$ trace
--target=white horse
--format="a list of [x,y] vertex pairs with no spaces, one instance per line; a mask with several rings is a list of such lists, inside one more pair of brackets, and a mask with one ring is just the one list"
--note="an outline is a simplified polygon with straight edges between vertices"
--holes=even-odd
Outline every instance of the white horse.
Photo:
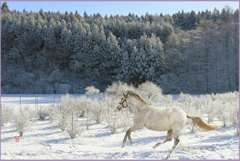
[[135,125],[128,129],[123,140],[122,148],[124,147],[127,139],[127,137],[132,145],[131,132],[142,129],[145,126],[147,129],[157,131],[167,131],[167,138],[163,142],[159,142],[152,147],[155,148],[162,144],[172,140],[172,135],[174,139],[174,144],[170,152],[167,157],[170,157],[170,155],[173,151],[179,142],[179,133],[187,123],[187,118],[192,119],[194,126],[201,129],[206,130],[214,130],[221,126],[221,124],[217,125],[210,125],[200,118],[185,113],[181,108],[173,107],[164,107],[158,108],[153,106],[149,104],[137,94],[131,91],[127,91],[125,94],[123,91],[123,96],[119,104],[121,104],[116,108],[119,110],[126,108],[129,104],[133,108],[134,116],[133,120]]

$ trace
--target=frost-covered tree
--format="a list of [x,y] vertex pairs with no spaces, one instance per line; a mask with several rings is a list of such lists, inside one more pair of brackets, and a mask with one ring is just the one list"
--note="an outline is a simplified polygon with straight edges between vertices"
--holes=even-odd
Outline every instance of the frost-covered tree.
[[132,90],[130,91],[134,91],[138,90],[131,84],[130,85],[126,83],[124,83],[120,81],[116,82],[114,82],[106,88],[105,93],[116,95],[122,95],[123,93],[123,91]]
[[165,59],[163,52],[162,44],[159,38],[155,37],[154,33],[152,36],[148,38],[147,35],[143,35],[140,39],[137,45],[136,41],[132,41],[128,40],[125,46],[125,50],[128,52],[123,52],[120,58],[122,67],[119,72],[117,78],[118,76],[118,79],[133,83],[133,84],[138,85],[136,84],[144,82],[147,80],[155,81],[160,74],[164,72],[165,68],[164,58]]
[[82,127],[78,124],[76,120],[75,121],[76,116],[75,112],[76,112],[73,104],[75,104],[75,102],[72,103],[68,105],[72,107],[68,108],[68,113],[69,117],[67,121],[67,125],[66,130],[68,133],[71,139],[74,139],[75,138],[83,132],[83,131]]
[[160,102],[163,97],[162,94],[162,90],[156,83],[147,81],[138,86],[138,90],[141,95],[149,101],[153,101]]
[[48,115],[49,117],[48,109],[46,108],[42,108],[40,105],[40,110],[37,112],[37,116],[39,120],[45,120]]
[[86,92],[85,94],[91,95],[98,94],[99,94],[100,90],[96,88],[93,86],[89,86],[85,88]]
[[[84,89],[88,86],[93,85],[103,91],[113,82],[120,81],[134,84],[136,86],[148,80],[156,83],[162,87],[164,93],[178,93],[182,92],[203,94],[238,90],[239,82],[238,62],[239,62],[238,54],[239,52],[238,23],[239,10],[234,11],[228,6],[221,10],[215,8],[213,12],[208,11],[208,10],[196,13],[194,11],[188,12],[180,11],[172,15],[152,15],[148,13],[141,16],[131,13],[126,16],[113,15],[103,17],[97,13],[89,16],[85,11],[82,18],[77,12],[64,13],[39,10],[39,12],[34,12],[25,10],[17,12],[16,10],[10,11],[5,1],[1,7],[1,38],[2,82],[2,93],[61,93],[67,91],[74,93],[84,93]],[[47,77],[57,70],[62,74],[61,79],[57,85],[57,89],[50,84],[52,77]],[[31,75],[35,76],[28,79],[23,78]]]
[[12,108],[7,105],[3,105],[2,103],[1,108],[1,126],[3,126],[7,123],[11,121],[12,117],[13,117],[14,111]]
[[25,132],[30,129],[33,123],[33,122],[30,121],[30,112],[29,114],[28,110],[24,109],[20,109],[20,111],[17,111],[14,116],[13,125],[18,131],[21,138]]

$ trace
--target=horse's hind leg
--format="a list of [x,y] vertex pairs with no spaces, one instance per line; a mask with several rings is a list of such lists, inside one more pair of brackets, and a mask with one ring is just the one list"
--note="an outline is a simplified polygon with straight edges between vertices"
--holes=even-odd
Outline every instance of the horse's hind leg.
[[174,136],[174,144],[171,151],[170,152],[167,157],[170,157],[171,153],[173,152],[180,140],[179,139],[179,133],[176,134],[172,136]]
[[153,148],[155,148],[162,144],[166,143],[167,141],[171,141],[172,139],[172,130],[168,130],[167,134],[167,138],[162,142],[160,142],[154,145]]

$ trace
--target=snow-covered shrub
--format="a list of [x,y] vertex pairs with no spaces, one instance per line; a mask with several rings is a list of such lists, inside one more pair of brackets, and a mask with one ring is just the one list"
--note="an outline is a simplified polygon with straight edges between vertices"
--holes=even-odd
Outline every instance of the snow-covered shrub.
[[29,111],[28,111],[24,109],[21,110],[16,112],[15,117],[14,115],[13,125],[18,131],[20,135],[21,138],[24,132],[25,132],[31,127],[32,123],[30,121],[30,115]]
[[59,106],[61,105],[57,104],[51,104],[48,109],[49,113],[50,117],[49,115],[50,121],[51,123],[56,126],[58,123],[58,119],[60,115],[60,111],[59,108],[60,110]]
[[220,94],[216,94],[214,97],[214,110],[215,114],[220,121],[222,121],[223,125],[224,126],[231,125],[236,126],[239,121],[239,92],[227,92],[229,93]]
[[61,97],[59,105],[53,105],[51,109],[49,109],[50,115],[51,115],[50,118],[51,122],[52,122],[56,125],[63,131],[65,131],[67,128],[67,123],[69,119],[69,112],[71,108],[74,108],[75,104],[75,100],[72,95],[66,94],[66,96]]
[[91,99],[86,99],[85,102],[86,102],[86,106],[84,108],[84,116],[86,117],[85,121],[86,129],[89,129],[91,121],[91,115],[92,117],[91,110],[91,106],[90,105],[92,101]]
[[82,96],[77,98],[76,98],[75,102],[76,102],[75,104],[76,112],[79,118],[80,117],[84,117],[86,116],[86,112],[89,112],[88,106],[91,101],[91,99],[86,97],[87,96]]
[[40,112],[42,113],[38,113],[39,117],[39,120],[45,120],[45,119],[48,115],[48,113],[44,112]]
[[229,121],[231,122],[232,126],[236,127],[236,126],[239,122],[239,97],[237,94],[237,98],[235,97],[236,99],[235,100],[237,101],[231,100],[231,102],[229,102],[229,107],[231,108],[228,108],[229,112]]
[[39,120],[45,120],[46,117],[49,116],[49,113],[47,108],[42,108],[40,105],[40,110],[37,112],[37,116]]
[[139,85],[137,89],[139,94],[141,95],[149,101],[153,101],[158,102],[162,100],[163,99],[162,90],[156,83],[148,81],[145,82],[140,85]]
[[116,133],[116,131],[119,127],[118,116],[118,114],[116,110],[111,109],[111,116],[110,114],[107,118],[107,123],[110,129],[111,133]]
[[102,106],[106,111],[106,116],[109,116],[111,114],[112,110],[116,105],[115,103],[114,105],[116,98],[114,95],[110,95],[104,94],[106,95],[103,95],[100,102],[99,101],[101,107]]
[[100,103],[100,106],[104,108],[106,112],[105,116],[106,122],[108,126],[110,129],[111,133],[115,133],[116,131],[119,127],[118,116],[119,118],[118,114],[119,115],[116,107],[117,101],[116,102],[116,97],[112,95],[108,96],[109,95],[105,95],[102,99]]
[[117,81],[119,82],[114,82],[106,88],[105,93],[115,95],[121,96],[123,93],[123,91],[126,91],[128,90],[135,91],[136,93],[137,89],[131,84],[129,86],[129,84],[121,82],[122,81]]
[[90,109],[88,108],[84,111],[86,111],[86,116],[85,114],[86,118],[85,125],[86,125],[86,129],[89,129],[90,125]]
[[[237,127],[237,126],[239,123],[239,106],[234,106],[233,103],[229,103],[229,104],[231,108],[227,108],[229,109],[225,111],[228,111],[228,120],[229,124],[233,126],[233,127]],[[238,128],[235,129],[238,130]]]
[[[223,125],[224,126],[231,125],[235,127],[237,126],[239,119],[239,93],[237,92],[227,92],[229,93],[219,94],[214,94],[200,95],[200,97],[192,97],[192,96],[181,93],[178,100],[174,102],[178,102],[178,106],[182,108],[186,112],[191,114],[195,116],[203,117],[203,116],[207,117],[207,122],[209,123],[215,120],[221,121]],[[189,113],[191,112],[191,109],[193,113]],[[190,129],[191,131],[191,126]]]
[[163,100],[165,106],[173,106],[173,96],[171,95],[167,95]]
[[[199,110],[200,114],[200,116],[204,116],[202,115],[206,114],[208,119],[207,120],[208,123],[212,122],[214,119],[215,117],[216,119],[216,114],[215,114],[217,110],[215,107],[214,100],[215,99],[213,95],[208,94],[206,95],[200,95],[200,97],[198,101],[198,104],[194,104],[196,105],[196,110]],[[195,100],[196,102],[196,99]]]
[[[103,107],[101,106],[100,105],[97,98],[94,97],[95,94],[99,94],[100,90],[95,88],[94,86],[90,86],[85,88],[86,90],[86,94],[91,95],[93,95],[92,99],[91,97],[91,102],[86,103],[88,104],[86,108],[85,106],[85,110],[88,114],[87,119],[88,120],[90,114],[90,118],[96,122],[97,123],[99,123],[103,121],[104,119],[104,113],[105,111]],[[88,130],[88,126],[87,124],[87,128]]]
[[34,110],[28,106],[24,107],[24,108],[29,114],[29,118],[31,119],[36,118],[36,115],[35,110]]
[[191,100],[191,96],[188,94],[184,94],[181,92],[179,96],[177,101],[179,105],[180,105],[184,108],[188,107],[190,104]]
[[63,112],[60,112],[58,119],[57,125],[62,131],[66,130],[67,125],[68,115],[67,116],[68,113],[64,110],[61,111]]
[[227,126],[228,121],[229,117],[229,112],[228,114],[226,103],[224,102],[222,102],[222,105],[220,107],[221,112],[220,115],[221,113],[220,117],[220,121],[222,121],[223,125],[223,126]]
[[79,124],[77,124],[74,120],[72,124],[72,125],[67,126],[67,131],[71,139],[74,139],[75,138],[83,132],[83,130]]
[[123,131],[127,131],[129,128],[132,121],[130,110],[129,108],[125,108],[127,109],[122,109],[120,113],[120,116],[119,117],[121,122],[120,123],[120,128],[124,129],[123,130]]
[[5,105],[4,108],[2,105],[1,108],[1,126],[4,126],[4,124],[8,123],[10,120],[14,113],[12,108],[8,106]]
[[95,99],[94,98],[90,104],[89,104],[91,111],[90,110],[91,114],[91,118],[97,123],[101,123],[105,118],[106,110],[103,105],[102,107],[101,105],[95,97]]
[[86,92],[85,94],[91,95],[98,94],[99,94],[100,90],[96,88],[93,86],[89,86],[85,88]]
[[[84,100],[82,99],[78,99],[78,101],[71,95],[68,94],[60,98],[60,103],[58,104],[51,105],[49,109],[50,117],[51,122],[59,127],[62,131],[66,131],[69,135],[71,139],[75,138],[77,135],[81,134],[83,130],[82,129],[78,123],[77,125],[76,119],[78,115],[79,117],[79,113],[77,113],[78,107],[77,109],[77,104]],[[85,98],[87,97],[82,97]]]
[[83,130],[77,123],[75,120],[76,116],[75,118],[75,111],[73,107],[70,107],[68,111],[69,117],[67,121],[66,131],[67,131],[71,139],[75,138],[77,135],[81,134]]

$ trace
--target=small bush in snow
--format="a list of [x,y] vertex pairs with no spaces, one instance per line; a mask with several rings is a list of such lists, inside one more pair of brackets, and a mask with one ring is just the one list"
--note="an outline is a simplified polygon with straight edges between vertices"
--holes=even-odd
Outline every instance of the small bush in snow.
[[75,102],[76,102],[75,104],[76,112],[79,118],[80,117],[85,117],[88,113],[86,112],[89,112],[89,104],[90,104],[92,99],[85,97],[87,96],[82,96],[77,98],[76,98]]
[[127,83],[123,83],[120,81],[118,82],[114,82],[106,88],[105,93],[109,94],[118,95],[122,95],[123,93],[123,91],[131,90],[132,91],[136,91],[137,89],[132,85],[128,85]]
[[8,123],[13,115],[14,113],[13,114],[13,109],[8,106],[5,105],[4,107],[1,107],[1,126],[4,126],[4,124]]
[[163,101],[166,107],[168,106],[172,106],[173,104],[173,96],[171,95],[167,95],[164,99]]
[[100,90],[96,88],[93,86],[89,86],[85,88],[86,92],[85,94],[91,95],[98,94],[99,94]]
[[29,118],[32,119],[36,117],[35,112],[33,109],[28,106],[27,106],[24,108],[26,112],[27,111],[29,114]]
[[[77,107],[78,103],[79,103],[84,100],[84,99],[79,99],[75,100],[72,95],[67,94],[66,96],[62,97],[61,96],[60,102],[59,104],[55,104],[50,106],[49,108],[50,120],[53,124],[57,126],[63,131],[67,131],[67,132],[72,139],[82,132],[82,128],[76,123],[75,119],[78,118],[75,116],[80,115],[77,113],[78,109]],[[82,100],[80,101],[78,100]]]
[[75,138],[83,132],[83,130],[80,125],[75,122],[72,123],[74,124],[67,126],[67,131],[71,139],[74,139]]
[[127,131],[129,128],[132,121],[132,118],[130,116],[130,111],[127,107],[127,109],[123,109],[120,116],[120,122],[121,120],[120,127],[124,130],[122,131]]
[[15,128],[19,131],[20,136],[21,138],[24,132],[25,132],[31,127],[32,123],[30,121],[30,115],[29,111],[28,111],[24,109],[25,110],[21,110],[16,113],[14,119],[13,124]]
[[82,130],[83,131],[81,127],[80,129],[80,126],[76,123],[75,118],[75,112],[73,107],[70,107],[68,110],[68,120],[66,120],[67,123],[66,130],[68,133],[71,139],[75,138],[77,135],[81,134]]
[[150,101],[161,101],[163,97],[162,93],[162,89],[155,83],[149,81],[145,81],[147,82],[141,84],[137,89],[140,94],[141,95],[145,98],[149,100]]
[[113,112],[115,113],[111,113],[113,114],[107,118],[107,123],[110,129],[111,133],[116,133],[117,128],[118,130],[119,124],[117,116],[117,112]]
[[62,118],[59,119],[58,122],[57,126],[63,131],[65,131],[67,126],[66,121],[67,120],[65,116],[62,114],[61,115]]
[[100,123],[105,119],[106,109],[102,106],[100,104],[97,99],[93,99],[91,103],[89,104],[91,111],[91,115],[92,119],[96,121],[96,123]]
[[63,131],[67,129],[67,125],[70,115],[69,113],[71,109],[74,109],[75,105],[75,100],[72,95],[66,94],[66,96],[62,97],[61,96],[60,102],[61,102],[58,111],[59,109],[59,113],[57,119],[57,126],[59,126],[59,128]]
[[43,109],[40,105],[40,111],[38,111],[37,115],[39,120],[45,120],[46,117],[50,115],[49,114],[46,108]]
[[109,100],[110,99],[112,98],[110,96],[109,98],[108,96],[108,101],[105,99],[106,102],[105,102],[107,106],[108,109],[106,117],[107,124],[110,129],[111,133],[116,133],[116,131],[119,127],[120,126],[119,113],[117,110],[117,109],[114,108],[114,101],[112,100],[113,101]]
[[49,113],[50,117],[49,115],[50,121],[53,125],[57,125],[58,123],[58,119],[60,116],[59,104],[53,104],[49,106]]
[[90,125],[90,118],[89,120],[90,116],[89,118],[90,114],[90,110],[88,108],[84,111],[86,111],[86,122],[85,120],[86,129],[89,129]]
[[42,112],[37,114],[39,115],[39,120],[45,120],[45,119],[48,115],[48,113]]

